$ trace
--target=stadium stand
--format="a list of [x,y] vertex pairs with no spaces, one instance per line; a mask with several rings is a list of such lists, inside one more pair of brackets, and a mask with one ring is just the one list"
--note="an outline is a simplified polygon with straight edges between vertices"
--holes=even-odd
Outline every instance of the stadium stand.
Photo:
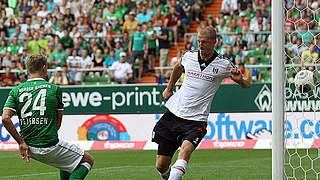
[[[68,71],[79,71],[77,79],[82,84],[110,84],[103,78],[108,75],[107,67],[104,62],[108,59],[117,60],[121,52],[127,53],[127,61],[134,71],[134,79],[128,83],[156,83],[156,74],[154,68],[159,69],[159,43],[155,35],[159,35],[158,20],[162,20],[169,30],[169,40],[171,45],[168,55],[170,60],[175,57],[177,50],[188,50],[197,48],[196,33],[197,29],[206,26],[214,26],[219,34],[220,44],[216,45],[216,50],[229,57],[233,62],[237,56],[248,66],[250,57],[254,57],[256,61],[255,65],[266,65],[271,64],[271,18],[270,14],[271,8],[271,1],[251,0],[157,0],[150,1],[142,0],[133,1],[129,0],[110,1],[100,0],[76,0],[72,1],[66,0],[5,0],[0,2],[0,48],[1,72],[4,73],[4,67],[10,67],[16,76],[18,72],[25,70],[25,61],[30,54],[41,53],[47,55],[50,69],[51,68],[49,76],[54,75],[56,67],[68,66]],[[305,4],[300,4],[302,11],[289,10],[285,28],[290,31],[295,22],[303,29],[317,30],[320,26],[313,19],[319,20],[319,16],[315,11],[318,7],[317,1],[311,0],[307,9]],[[156,47],[155,52],[143,52],[144,62],[142,66],[132,56],[128,50],[129,45],[132,40],[132,35],[139,23],[142,27],[141,34],[145,35],[147,39],[137,42]],[[299,43],[318,41],[320,37],[310,33],[298,34],[293,33],[291,37],[286,37],[288,55],[295,53],[301,54],[306,50],[306,46],[299,46]],[[260,82],[269,76],[268,70],[261,70],[262,76],[254,82]],[[143,77],[139,82],[136,75],[143,66]],[[155,53],[155,66],[152,65],[153,61],[147,53]],[[286,8],[290,9],[294,4],[286,0]],[[99,71],[98,78],[93,78],[91,72]],[[110,56],[111,51],[115,52],[116,59]],[[316,45],[315,52],[319,54],[320,48]],[[73,51],[78,52],[72,59]],[[227,53],[229,45],[232,49]],[[164,76],[165,71],[160,70]],[[149,20],[152,24],[148,25]]]

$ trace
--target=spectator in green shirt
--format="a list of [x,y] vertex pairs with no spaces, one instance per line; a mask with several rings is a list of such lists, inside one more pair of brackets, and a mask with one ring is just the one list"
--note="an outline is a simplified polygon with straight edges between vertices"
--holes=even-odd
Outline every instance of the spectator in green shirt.
[[149,70],[154,71],[155,62],[156,52],[156,38],[155,36],[156,32],[153,28],[152,25],[152,21],[149,21],[147,24],[147,32],[148,46],[148,58],[149,66]]
[[50,62],[49,60],[49,65],[50,67],[55,69],[57,67],[61,67],[65,65],[66,63],[66,61],[68,57],[67,53],[63,50],[63,46],[62,43],[59,43],[57,47],[57,51],[53,52],[52,55]]
[[146,36],[146,34],[141,31],[141,27],[140,23],[137,27],[137,31],[132,33],[129,44],[129,53],[133,55],[134,59],[138,59],[139,61],[139,68],[138,77],[138,81],[140,81],[142,76],[143,70],[144,54],[147,54],[148,52],[148,42]]
[[80,36],[79,38],[78,36],[78,42],[83,49],[87,49],[88,51],[88,47],[87,42],[83,39],[84,38]]
[[57,31],[58,30],[57,17],[53,16],[51,19],[51,24],[50,28],[51,28],[55,31]]
[[0,48],[0,56],[5,56],[5,55],[8,50],[8,48],[7,43],[5,39],[1,39]]
[[105,18],[107,23],[109,26],[110,24],[116,33],[117,31],[115,30],[120,30],[119,27],[119,22],[121,18],[122,20],[122,16],[121,13],[115,11],[115,7],[114,5],[110,5],[110,6],[109,10],[110,9],[109,13],[105,14],[103,18],[104,20]]
[[124,50],[121,45],[120,39],[116,39],[115,42],[115,46],[114,51],[115,49],[115,54],[119,59],[120,57],[120,53],[123,52],[124,52]]
[[23,46],[22,44],[18,44],[18,39],[17,37],[13,37],[11,45],[8,47],[8,51],[12,54],[10,55],[21,54],[22,54],[23,50]]
[[60,40],[59,42],[62,44],[64,49],[71,48],[73,48],[74,44],[73,43],[73,39],[69,36],[69,32],[66,28],[64,31],[64,35]]
[[18,0],[8,0],[8,6],[11,8],[16,8],[17,4],[18,4]]
[[115,11],[116,13],[121,14],[121,20],[122,18],[125,14],[129,12],[128,6],[127,8],[124,4],[124,1],[119,0],[118,2],[117,0],[117,3]]
[[254,14],[253,10],[251,3],[250,6],[249,4],[246,10],[246,16],[250,18],[251,19],[255,17],[255,12]]

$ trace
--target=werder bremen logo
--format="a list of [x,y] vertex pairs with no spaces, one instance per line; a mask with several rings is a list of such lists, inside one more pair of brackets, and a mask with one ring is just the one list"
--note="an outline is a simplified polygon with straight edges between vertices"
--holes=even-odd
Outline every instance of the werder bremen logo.
[[259,93],[255,99],[255,103],[259,110],[262,111],[271,111],[272,105],[271,91],[268,87],[267,85],[264,85],[261,89]]

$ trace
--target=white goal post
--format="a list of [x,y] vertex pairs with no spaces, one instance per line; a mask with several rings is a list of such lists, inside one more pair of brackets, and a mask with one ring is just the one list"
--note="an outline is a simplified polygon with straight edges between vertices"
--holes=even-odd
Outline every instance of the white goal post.
[[284,119],[285,105],[284,101],[285,75],[285,70],[283,58],[284,58],[284,28],[283,24],[284,18],[284,0],[272,0],[272,38],[272,180],[284,180]]

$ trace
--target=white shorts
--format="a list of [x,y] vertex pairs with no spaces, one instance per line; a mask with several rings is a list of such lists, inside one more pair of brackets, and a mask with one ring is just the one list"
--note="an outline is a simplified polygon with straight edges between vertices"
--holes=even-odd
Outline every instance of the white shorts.
[[55,146],[53,146],[46,148],[38,148],[30,146],[29,145],[30,151],[30,157],[38,161],[48,165],[53,166],[67,172],[72,173],[78,165],[82,159],[84,155],[84,150],[73,144],[60,140],[59,141]]

